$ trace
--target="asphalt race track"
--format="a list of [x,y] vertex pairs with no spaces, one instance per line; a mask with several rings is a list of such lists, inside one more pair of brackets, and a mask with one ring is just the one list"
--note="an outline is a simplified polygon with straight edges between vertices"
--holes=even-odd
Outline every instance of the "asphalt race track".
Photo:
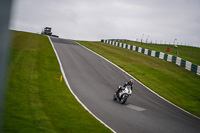
[[121,133],[161,133],[200,133],[200,119],[190,115],[183,111],[170,104],[156,95],[151,92],[138,82],[135,82],[132,96],[130,97],[124,105],[112,100],[114,93],[119,85],[123,85],[127,81],[131,78],[130,77],[110,63],[106,61],[100,57],[76,43],[70,40],[55,38],[51,37],[51,39],[60,59],[67,79],[72,89],[75,94],[86,107],[94,114],[111,128],[115,131]]

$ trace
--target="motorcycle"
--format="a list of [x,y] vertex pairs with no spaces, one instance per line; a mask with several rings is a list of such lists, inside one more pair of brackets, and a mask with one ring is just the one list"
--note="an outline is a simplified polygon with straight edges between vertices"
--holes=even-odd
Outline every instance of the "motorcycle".
[[117,92],[114,93],[113,100],[118,101],[122,104],[124,104],[127,100],[129,96],[131,96],[132,93],[131,86],[125,86],[127,87],[122,87],[122,88],[118,94],[117,93]]

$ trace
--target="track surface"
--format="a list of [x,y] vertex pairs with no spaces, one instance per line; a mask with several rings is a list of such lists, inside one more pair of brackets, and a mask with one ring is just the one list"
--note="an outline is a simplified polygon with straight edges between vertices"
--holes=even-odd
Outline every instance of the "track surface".
[[96,55],[74,42],[70,40],[55,38],[52,37],[51,39],[60,59],[62,63],[63,68],[71,88],[76,95],[89,110],[110,127],[117,132],[122,133],[134,132],[139,133],[150,133],[148,132],[157,133],[200,133],[200,120],[186,113],[163,100],[148,90],[140,84],[136,82],[134,86],[133,93],[129,98],[125,105],[121,105],[121,104],[117,102],[112,100],[113,95],[116,90],[118,85],[122,85],[131,78],[113,65]]

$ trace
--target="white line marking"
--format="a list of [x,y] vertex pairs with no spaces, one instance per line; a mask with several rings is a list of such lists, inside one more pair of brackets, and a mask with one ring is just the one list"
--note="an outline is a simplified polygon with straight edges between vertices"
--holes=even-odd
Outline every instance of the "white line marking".
[[72,90],[67,79],[65,75],[64,68],[63,70],[62,64],[56,50],[49,36],[48,37],[49,39],[53,49],[55,53],[58,60],[60,66],[61,72],[65,81],[65,82],[67,85],[70,91],[74,96],[79,103],[92,115],[99,121],[114,133],[116,133],[114,130],[107,125],[101,120],[90,111],[79,99]]
[[126,107],[133,109],[137,111],[145,111],[146,109],[140,107],[130,104],[129,103]]

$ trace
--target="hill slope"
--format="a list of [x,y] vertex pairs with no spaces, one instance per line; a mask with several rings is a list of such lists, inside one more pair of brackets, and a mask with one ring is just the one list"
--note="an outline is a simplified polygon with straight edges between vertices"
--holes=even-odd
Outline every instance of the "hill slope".
[[58,62],[54,52],[50,43],[47,37],[42,35],[14,31],[12,34],[11,57],[10,55],[8,82],[6,93],[5,107],[4,111],[3,132],[14,132],[27,133],[38,132],[45,133],[61,132],[59,133],[68,132],[112,132],[98,121],[83,108],[76,100],[69,90],[64,82],[60,82],[60,78],[61,74]]

